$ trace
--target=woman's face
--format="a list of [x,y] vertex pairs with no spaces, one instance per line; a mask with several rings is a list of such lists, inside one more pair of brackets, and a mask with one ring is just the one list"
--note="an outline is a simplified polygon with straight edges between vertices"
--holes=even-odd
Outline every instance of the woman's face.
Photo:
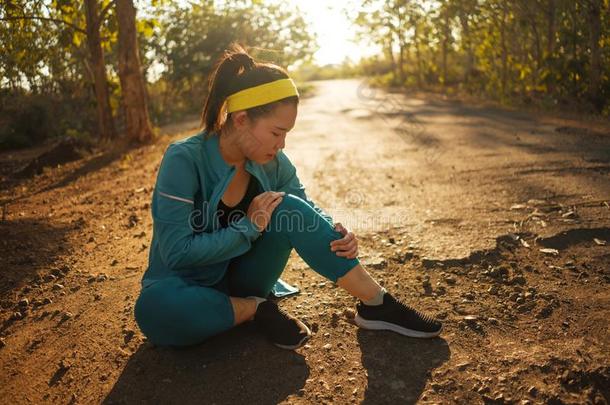
[[[273,159],[278,150],[285,147],[285,140],[287,133],[294,127],[297,114],[297,106],[292,104],[278,104],[271,113],[257,119],[253,122],[249,119],[244,111],[236,112],[235,122],[240,133],[239,142],[241,150],[247,158],[261,164],[267,163]],[[239,114],[243,114],[242,118]]]

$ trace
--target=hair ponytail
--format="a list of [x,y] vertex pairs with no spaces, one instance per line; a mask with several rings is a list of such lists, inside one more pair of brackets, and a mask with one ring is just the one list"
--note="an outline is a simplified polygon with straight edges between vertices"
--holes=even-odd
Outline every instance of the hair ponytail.
[[225,100],[232,92],[232,86],[235,82],[236,78],[245,71],[249,70],[255,67],[256,63],[241,45],[233,43],[224,53],[215,66],[209,80],[208,93],[205,103],[201,121],[201,125],[209,133],[219,130],[222,124],[221,109]]
[[[205,102],[201,120],[201,125],[208,136],[215,132],[219,132],[226,121],[222,109],[225,101],[228,96],[244,89],[281,79],[289,78],[288,73],[282,68],[272,63],[255,61],[240,44],[233,43],[224,53],[218,61],[215,66],[209,80],[208,94]],[[275,106],[281,103],[289,103],[298,104],[299,100],[298,96],[292,96],[266,104],[250,108],[246,110],[250,119],[254,120],[271,112]]]

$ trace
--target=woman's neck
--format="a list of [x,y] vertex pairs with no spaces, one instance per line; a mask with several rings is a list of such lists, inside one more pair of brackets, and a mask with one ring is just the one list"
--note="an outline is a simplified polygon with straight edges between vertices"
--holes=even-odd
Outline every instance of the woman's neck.
[[225,131],[224,127],[219,134],[219,146],[221,155],[225,162],[230,165],[239,168],[245,164],[246,158],[240,149],[236,142],[236,135]]

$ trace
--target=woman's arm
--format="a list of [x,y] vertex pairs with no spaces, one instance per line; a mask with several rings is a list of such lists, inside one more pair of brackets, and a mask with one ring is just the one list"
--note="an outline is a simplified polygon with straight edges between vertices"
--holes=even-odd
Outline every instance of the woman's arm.
[[296,195],[304,200],[332,225],[333,225],[333,218],[311,200],[310,200],[306,194],[304,185],[302,184],[297,175],[296,168],[285,153],[281,149],[277,154],[279,164],[278,167],[278,191],[284,191],[284,192]]
[[179,144],[172,144],[167,149],[161,163],[153,196],[152,213],[154,225],[154,236],[157,240],[162,260],[173,271],[216,263],[241,255],[249,250],[252,242],[262,234],[246,215],[225,228],[211,232],[195,233],[191,223],[194,216],[205,215],[194,206],[194,198],[199,188],[198,172],[189,152]]

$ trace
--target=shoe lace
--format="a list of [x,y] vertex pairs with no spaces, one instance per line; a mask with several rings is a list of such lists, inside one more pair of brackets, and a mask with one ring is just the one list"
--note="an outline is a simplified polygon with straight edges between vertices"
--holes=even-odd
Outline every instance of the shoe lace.
[[412,307],[401,299],[397,298],[394,299],[403,310],[413,313],[427,323],[433,323],[436,321],[432,317]]

